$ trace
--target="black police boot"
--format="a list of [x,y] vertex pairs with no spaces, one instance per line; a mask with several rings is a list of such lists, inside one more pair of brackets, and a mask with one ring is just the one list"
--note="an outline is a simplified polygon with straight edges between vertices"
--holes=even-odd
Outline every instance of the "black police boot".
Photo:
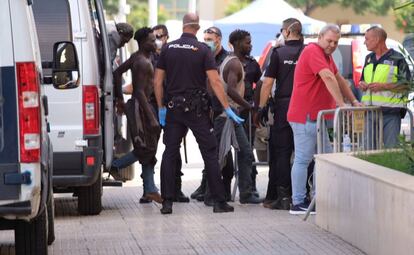
[[227,202],[231,201],[231,179],[223,179],[224,189],[225,193],[224,196],[225,194],[225,199]]
[[[199,201],[203,201],[204,199],[204,195],[206,188],[206,177],[204,173],[203,173],[201,182],[200,186],[189,196],[193,199],[197,199]],[[200,200],[197,198],[202,197],[202,199]]]
[[290,209],[291,199],[291,188],[289,187],[278,186],[277,189],[277,193],[278,195],[277,200],[270,204],[270,209],[277,209],[284,210],[288,210]]
[[185,195],[182,191],[182,184],[181,177],[177,177],[176,180],[176,196],[174,200],[172,201],[177,202],[186,203],[190,202],[190,198]]
[[181,190],[180,190],[176,192],[176,196],[174,200],[174,202],[187,203],[191,202],[190,201],[190,198],[185,195]]
[[161,214],[172,214],[172,210],[173,202],[172,200],[164,199],[162,203],[162,208],[160,210]]
[[218,201],[214,203],[213,212],[216,213],[234,212],[234,207],[230,206],[227,202],[223,201]]

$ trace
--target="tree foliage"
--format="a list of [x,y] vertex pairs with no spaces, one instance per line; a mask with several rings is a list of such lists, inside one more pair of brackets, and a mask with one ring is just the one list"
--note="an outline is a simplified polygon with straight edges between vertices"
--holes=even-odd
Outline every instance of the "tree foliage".
[[[148,25],[149,15],[149,11],[148,0],[131,0],[127,1],[131,8],[131,12],[127,16],[127,22],[133,26],[134,30],[136,30],[140,28]],[[106,14],[112,19],[118,12],[118,6],[119,0],[103,0],[104,7],[106,10]],[[169,17],[167,11],[163,8],[159,8],[158,13],[158,24],[164,24]]]
[[394,10],[396,18],[395,22],[397,27],[397,28],[401,29],[406,33],[414,33],[414,0],[412,3],[406,4],[402,6],[404,8],[396,8],[396,10]]
[[244,8],[252,2],[255,0],[232,0],[228,6],[227,7],[225,11],[225,15],[228,16]]
[[301,8],[306,15],[309,15],[314,10],[318,7],[325,7],[333,3],[338,3],[345,7],[351,7],[357,14],[372,13],[383,15],[387,13],[394,5],[394,4],[400,0],[374,0],[376,1],[370,0],[287,0],[287,2],[298,8]]

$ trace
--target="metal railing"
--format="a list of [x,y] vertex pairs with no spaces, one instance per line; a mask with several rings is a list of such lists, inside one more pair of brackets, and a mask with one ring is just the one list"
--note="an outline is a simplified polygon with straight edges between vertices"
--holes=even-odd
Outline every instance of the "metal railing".
[[[330,141],[333,148],[332,153],[345,152],[350,152],[374,150],[381,150],[383,147],[383,117],[381,107],[370,106],[368,107],[343,107],[332,110],[325,110],[319,112],[317,120],[317,154],[327,153],[325,150],[326,146],[324,137],[330,128],[331,128],[331,137]],[[407,111],[409,119],[408,124],[409,135],[405,134],[405,140],[414,141],[413,114],[408,108]],[[306,220],[315,206],[316,200],[316,194],[312,199],[304,218]],[[330,119],[334,113],[332,127],[328,127]]]
[[326,136],[325,132],[328,132],[330,136],[330,140],[334,153],[339,152],[349,152],[371,150],[377,150],[382,149],[383,131],[382,128],[383,124],[381,107],[373,107],[343,107],[331,110],[320,111],[317,120],[317,154],[326,153],[323,148],[326,148],[324,136]]

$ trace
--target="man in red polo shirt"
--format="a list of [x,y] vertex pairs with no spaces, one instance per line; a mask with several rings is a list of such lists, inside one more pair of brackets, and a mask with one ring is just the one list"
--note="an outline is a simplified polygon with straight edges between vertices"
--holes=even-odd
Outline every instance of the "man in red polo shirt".
[[[293,130],[295,154],[294,162],[291,173],[292,183],[292,206],[290,210],[290,214],[305,214],[310,202],[305,200],[306,192],[307,168],[313,157],[316,152],[317,138],[316,120],[319,111],[335,108],[337,106],[344,107],[344,96],[355,106],[361,105],[355,97],[352,92],[347,81],[340,75],[332,57],[332,53],[336,50],[340,36],[340,29],[335,25],[326,25],[320,32],[318,38],[318,42],[309,44],[302,52],[295,69],[293,89],[290,103],[287,118]],[[328,141],[324,143],[330,148],[325,148],[325,152],[333,151]],[[327,135],[324,139],[328,139]]]

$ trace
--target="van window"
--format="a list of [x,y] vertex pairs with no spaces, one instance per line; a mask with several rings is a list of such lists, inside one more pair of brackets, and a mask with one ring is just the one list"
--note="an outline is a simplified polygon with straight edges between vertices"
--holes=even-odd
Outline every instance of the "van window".
[[72,41],[70,8],[68,0],[37,0],[33,2],[33,9],[41,53],[42,61],[52,61],[53,55],[53,43],[60,41]]

